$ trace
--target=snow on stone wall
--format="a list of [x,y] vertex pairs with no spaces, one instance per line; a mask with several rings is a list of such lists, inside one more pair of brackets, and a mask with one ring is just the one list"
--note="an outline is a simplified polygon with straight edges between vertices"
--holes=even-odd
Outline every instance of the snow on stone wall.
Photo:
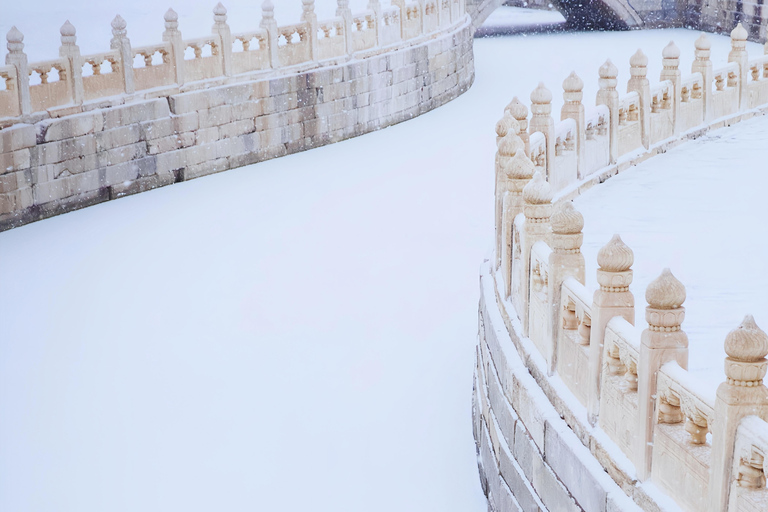
[[768,369],[768,337],[749,316],[724,339],[726,380],[713,394],[688,371],[688,338],[684,331],[686,289],[667,268],[646,290],[646,330],[635,329],[635,298],[629,288],[633,278],[634,255],[617,234],[597,255],[597,291],[585,288],[585,261],[581,251],[584,221],[568,199],[625,169],[707,131],[768,112],[768,61],[764,55],[751,60],[745,49],[748,32],[739,24],[732,32],[727,66],[713,70],[707,36],[698,38],[691,76],[682,77],[679,49],[672,42],[663,50],[660,82],[652,86],[647,77],[648,58],[639,50],[631,59],[631,75],[626,96],[618,95],[616,67],[609,60],[599,69],[598,109],[587,115],[582,100],[583,81],[573,73],[563,82],[565,104],[557,125],[552,116],[552,93],[541,84],[532,92],[530,110],[515,97],[497,124],[495,254],[481,278],[480,330],[474,404],[475,432],[481,477],[492,510],[507,512],[541,503],[549,510],[664,510],[670,500],[685,511],[750,511],[763,509],[768,500],[765,436],[768,432],[768,389],[762,383]]
[[[412,118],[457,97],[471,85],[473,78],[472,32],[461,0],[402,3],[354,14],[347,9],[336,18],[320,22],[309,8],[298,25],[278,26],[273,17],[271,3],[266,1],[259,29],[237,35],[229,32],[226,9],[220,4],[214,10],[213,35],[185,41],[178,31],[178,15],[169,9],[162,44],[132,49],[121,17],[114,18],[111,51],[96,55],[80,56],[73,25],[64,23],[60,59],[29,64],[23,52],[23,35],[13,28],[9,33],[7,65],[0,70],[7,88],[0,91],[0,173],[0,229],[6,229],[45,217],[126,195],[346,139]],[[39,83],[29,84],[29,74],[37,75]]]

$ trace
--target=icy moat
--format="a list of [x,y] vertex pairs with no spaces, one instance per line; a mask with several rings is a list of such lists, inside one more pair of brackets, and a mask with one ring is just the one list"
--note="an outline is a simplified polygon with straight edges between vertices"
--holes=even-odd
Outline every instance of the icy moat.
[[[444,107],[406,123],[353,140],[103,204],[0,234],[0,305],[3,327],[0,353],[0,510],[113,511],[157,510],[480,511],[488,508],[479,486],[471,428],[470,394],[477,321],[478,268],[493,246],[494,125],[514,94],[525,98],[542,79],[555,93],[555,112],[562,103],[559,84],[572,69],[585,79],[585,102],[595,98],[598,66],[609,56],[620,68],[620,88],[625,88],[629,57],[640,46],[650,58],[649,77],[659,76],[661,48],[672,38],[681,48],[683,66],[690,66],[696,32],[674,31],[530,35],[476,41],[476,83],[468,93]],[[594,287],[595,252],[617,231],[635,252],[635,293],[641,325],[645,285],[668,265],[686,286],[691,369],[716,385],[722,378],[722,340],[747,312],[768,328],[767,276],[762,266],[766,249],[764,227],[768,119],[760,118],[711,134],[651,160],[587,192],[575,202],[584,215],[588,286]],[[729,39],[712,35],[715,67],[726,61]],[[753,55],[763,52],[759,45],[748,46]]]

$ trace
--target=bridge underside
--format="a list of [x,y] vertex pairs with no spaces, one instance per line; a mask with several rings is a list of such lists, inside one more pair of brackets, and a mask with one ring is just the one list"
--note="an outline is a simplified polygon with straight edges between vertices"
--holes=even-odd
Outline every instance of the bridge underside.
[[604,29],[615,30],[639,28],[685,27],[696,28],[712,32],[729,32],[740,22],[744,25],[753,41],[764,41],[768,23],[768,7],[763,6],[763,0],[575,0],[467,0],[467,11],[473,18],[475,27],[479,27],[492,12],[502,5],[548,9],[553,7],[562,12],[570,29]]

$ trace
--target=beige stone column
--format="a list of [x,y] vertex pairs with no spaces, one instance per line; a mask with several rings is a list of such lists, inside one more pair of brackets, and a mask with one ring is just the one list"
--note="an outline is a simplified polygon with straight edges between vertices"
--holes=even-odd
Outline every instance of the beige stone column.
[[310,58],[313,62],[317,62],[319,53],[318,50],[318,19],[315,10],[315,0],[302,0],[302,15],[301,20],[309,25],[309,33],[308,35],[310,47]]
[[15,68],[17,81],[19,110],[22,116],[30,115],[31,111],[31,100],[29,88],[29,72],[27,56],[23,51],[24,45],[23,41],[24,36],[15,26],[6,34],[8,54],[6,56],[6,65],[11,65]]
[[588,420],[593,426],[597,424],[599,414],[605,330],[609,321],[616,316],[622,317],[634,325],[635,312],[633,294],[628,290],[634,276],[631,267],[634,261],[634,255],[631,249],[623,243],[619,235],[615,235],[598,253],[597,260],[599,267],[597,271],[597,280],[600,287],[594,294],[592,309],[589,356]]
[[265,0],[262,4],[262,19],[259,26],[267,32],[268,47],[270,59],[270,64],[273,69],[278,69],[280,66],[278,52],[278,39],[279,35],[278,26],[274,16],[274,6],[271,0]]
[[746,42],[748,37],[748,33],[743,27],[741,23],[736,26],[731,33],[731,43],[732,49],[728,57],[728,63],[734,62],[738,64],[739,68],[739,110],[744,112],[748,107],[748,94],[749,66],[748,62],[749,58],[746,49]]
[[582,284],[585,284],[585,262],[584,257],[580,250],[583,240],[582,230],[584,225],[584,218],[574,207],[572,201],[561,202],[556,208],[551,218],[551,247],[553,251],[550,255],[548,263],[549,273],[548,281],[552,323],[550,331],[552,340],[549,353],[545,355],[548,365],[548,375],[553,375],[557,365],[557,346],[558,338],[557,334],[562,324],[561,296],[562,284],[566,279],[572,277]]
[[617,83],[618,69],[609,59],[599,68],[599,84],[600,88],[597,94],[596,105],[607,105],[610,114],[609,125],[609,162],[612,164],[617,162],[618,156],[618,126],[619,96],[616,89]]
[[577,156],[577,176],[580,180],[585,174],[585,147],[586,133],[585,108],[582,102],[583,98],[583,91],[584,83],[573,71],[563,82],[564,94],[563,92],[564,104],[561,110],[561,120],[569,119],[573,119],[576,123],[577,128],[576,133],[575,148]]
[[[524,149],[522,141],[513,131],[508,131],[505,136],[498,140],[498,148],[495,159],[495,209],[496,243],[496,253],[497,257],[496,268],[501,265],[503,220],[502,218],[504,195],[507,189],[505,171],[505,167],[519,149]],[[514,119],[508,118],[510,122],[510,130],[512,127],[511,122],[515,122]]]
[[552,116],[552,93],[545,87],[543,83],[539,83],[538,87],[532,92],[530,98],[532,103],[531,108],[532,115],[529,126],[529,135],[539,131],[545,136],[546,146],[545,156],[546,155],[545,177],[547,180],[553,171],[555,152],[554,120]]
[[523,212],[526,218],[520,238],[521,250],[521,279],[519,291],[520,295],[519,299],[522,306],[518,312],[520,316],[523,329],[523,336],[529,336],[529,321],[528,316],[529,310],[530,256],[533,245],[540,240],[549,243],[551,233],[550,220],[553,194],[549,184],[538,170],[530,181],[523,189]]
[[661,275],[650,284],[646,290],[646,299],[649,304],[646,309],[646,319],[649,327],[642,332],[638,366],[638,408],[639,428],[635,440],[635,465],[639,481],[644,481],[651,477],[651,463],[653,447],[653,420],[655,416],[657,381],[657,375],[662,365],[670,361],[675,361],[686,370],[688,366],[688,339],[686,333],[680,328],[685,316],[685,309],[682,305],[686,297],[686,290],[682,283],[674,277],[669,269],[664,269]]
[[516,96],[507,106],[505,110],[511,114],[519,124],[519,130],[518,134],[524,142],[526,154],[530,156],[530,138],[528,132],[528,108],[523,104],[520,101]]
[[131,94],[135,92],[133,68],[133,53],[131,47],[130,41],[127,36],[127,22],[118,14],[111,23],[113,36],[111,43],[111,48],[118,51],[119,71],[122,76],[124,87],[125,94]]
[[349,0],[337,0],[337,5],[336,16],[341,17],[343,21],[346,52],[347,55],[351,55],[354,51],[354,48],[352,36],[352,12],[349,6]]
[[513,237],[514,221],[517,216],[523,212],[523,198],[522,194],[525,187],[531,180],[535,171],[535,165],[525,153],[521,140],[514,156],[505,163],[503,169],[505,177],[505,192],[503,198],[503,209],[501,221],[501,267],[505,285],[505,297],[510,297],[512,289],[512,279]]
[[222,66],[222,74],[225,76],[230,76],[233,74],[232,69],[232,43],[231,30],[227,23],[227,10],[220,1],[213,9],[214,19],[214,24],[212,28],[212,33],[218,37]]
[[739,327],[728,334],[725,341],[725,371],[727,380],[718,387],[712,429],[712,445],[709,490],[709,512],[719,512],[727,510],[731,485],[734,478],[733,471],[735,436],[740,422],[744,417],[754,415],[768,422],[768,390],[763,382],[768,366],[768,335],[757,326],[752,316],[748,315]]
[[165,30],[162,35],[163,41],[170,43],[171,51],[170,61],[174,71],[175,83],[180,86],[185,83],[185,63],[184,59],[185,47],[181,33],[178,29],[178,14],[170,7],[164,16]]
[[641,141],[644,148],[649,149],[650,145],[650,84],[647,75],[648,57],[639,49],[630,59],[630,79],[627,86],[627,92],[637,92],[639,97],[640,104],[639,115],[639,120],[641,128]]
[[679,118],[680,100],[681,102],[682,77],[679,67],[680,57],[680,50],[672,41],[662,50],[663,64],[663,68],[660,74],[660,81],[670,80],[673,85],[673,92],[670,99],[670,107],[672,111],[673,123],[673,134],[679,133]]
[[84,98],[84,92],[82,76],[82,61],[79,47],[76,44],[76,28],[67,20],[62,26],[60,30],[61,38],[61,45],[59,51],[60,57],[65,58],[67,62],[66,67],[66,77],[60,77],[60,80],[66,80],[69,97],[75,105],[82,105]]
[[706,35],[703,32],[695,42],[695,59],[692,65],[692,72],[700,72],[703,78],[702,96],[703,108],[703,120],[706,121],[711,118],[712,110],[711,102],[712,96],[713,65],[710,59],[711,49],[711,43]]

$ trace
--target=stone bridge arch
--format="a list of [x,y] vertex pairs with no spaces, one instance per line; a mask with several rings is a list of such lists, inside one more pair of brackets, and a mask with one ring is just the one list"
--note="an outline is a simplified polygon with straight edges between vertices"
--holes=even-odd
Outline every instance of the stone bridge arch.
[[677,18],[675,1],[663,0],[632,2],[635,6],[650,7],[651,2],[656,7],[651,10],[641,10],[635,7],[627,0],[467,0],[467,11],[473,19],[473,25],[478,28],[492,12],[502,5],[541,7],[548,7],[550,4],[562,13],[569,24],[575,28],[590,28],[627,29],[640,27],[645,25],[644,20],[652,18],[656,21],[666,18],[671,13],[673,18]]

